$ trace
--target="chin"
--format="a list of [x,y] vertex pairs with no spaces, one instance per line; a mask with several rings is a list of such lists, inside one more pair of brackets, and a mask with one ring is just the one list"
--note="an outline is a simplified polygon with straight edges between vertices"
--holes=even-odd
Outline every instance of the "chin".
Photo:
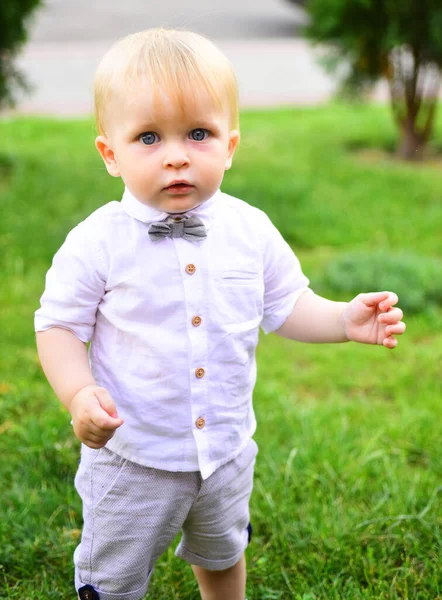
[[191,210],[202,203],[200,202],[196,202],[189,199],[181,199],[181,200],[169,202],[165,207],[165,212],[174,213],[182,213],[183,211],[187,211]]

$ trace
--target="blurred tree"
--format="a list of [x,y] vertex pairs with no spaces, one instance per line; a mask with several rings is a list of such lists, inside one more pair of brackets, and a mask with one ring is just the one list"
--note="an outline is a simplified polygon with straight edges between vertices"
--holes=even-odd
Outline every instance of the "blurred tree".
[[290,3],[301,6],[305,6],[308,0],[288,0]]
[[308,0],[306,8],[310,16],[310,22],[306,29],[308,37],[314,41],[329,44],[331,53],[327,65],[333,69],[344,66],[348,69],[343,88],[351,92],[360,91],[384,76],[389,83],[393,115],[401,133],[398,151],[402,157],[412,160],[421,158],[432,132],[440,85],[442,62],[442,0]]
[[20,88],[25,90],[29,89],[23,76],[14,64],[14,59],[20,48],[27,39],[27,33],[26,28],[32,13],[42,2],[42,0],[0,0],[0,109],[14,105],[15,91]]

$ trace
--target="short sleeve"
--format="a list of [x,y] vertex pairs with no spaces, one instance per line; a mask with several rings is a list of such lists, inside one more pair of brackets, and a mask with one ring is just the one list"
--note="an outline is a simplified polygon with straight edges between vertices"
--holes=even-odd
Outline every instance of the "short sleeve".
[[293,251],[267,216],[265,214],[264,225],[261,235],[261,241],[263,257],[264,283],[264,314],[261,324],[263,331],[267,334],[280,328],[291,313],[299,297],[306,291],[310,291],[308,278],[303,274],[300,263]]
[[82,341],[86,343],[92,338],[98,305],[105,293],[106,271],[103,255],[96,238],[91,230],[82,223],[70,232],[62,246],[55,255],[51,267],[47,273],[45,289],[40,301],[41,305],[35,314],[35,332],[43,331],[53,327],[60,327],[70,330]]

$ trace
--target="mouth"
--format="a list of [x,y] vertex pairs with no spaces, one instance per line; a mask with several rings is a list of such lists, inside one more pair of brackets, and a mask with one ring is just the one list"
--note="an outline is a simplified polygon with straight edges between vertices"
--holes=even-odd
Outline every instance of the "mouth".
[[183,180],[178,181],[174,181],[169,185],[165,189],[166,191],[175,195],[183,195],[188,193],[194,189],[194,186],[188,182]]

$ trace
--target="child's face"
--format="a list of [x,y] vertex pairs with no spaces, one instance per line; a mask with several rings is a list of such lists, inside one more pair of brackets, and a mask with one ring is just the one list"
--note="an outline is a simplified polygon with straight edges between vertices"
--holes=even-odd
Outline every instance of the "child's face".
[[113,99],[107,113],[107,134],[96,138],[96,145],[111,175],[122,178],[125,184],[138,200],[159,210],[171,213],[183,212],[191,209],[213,196],[221,184],[225,170],[230,168],[234,152],[239,140],[238,132],[230,129],[229,114],[216,108],[208,95],[201,93],[194,109],[182,112],[165,97],[159,107],[147,91],[139,91],[135,94],[128,91],[125,98]]

